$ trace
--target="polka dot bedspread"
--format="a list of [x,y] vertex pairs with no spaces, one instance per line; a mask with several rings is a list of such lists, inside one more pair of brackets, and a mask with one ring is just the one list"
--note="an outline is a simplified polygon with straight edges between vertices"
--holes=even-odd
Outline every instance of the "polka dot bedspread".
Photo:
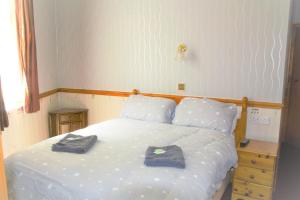
[[[152,200],[210,200],[229,169],[236,164],[237,158],[233,136],[212,130],[135,120],[121,118],[104,122],[73,132],[73,134],[84,135],[98,135],[98,141],[87,154],[76,154],[56,152],[51,152],[51,146],[63,137],[63,135],[48,139],[11,156],[6,159],[6,167],[9,190],[9,196],[11,200],[108,200],[133,200],[137,199]],[[148,146],[165,146],[174,144],[180,146],[184,153],[186,168],[181,169],[166,167],[145,167],[144,162],[145,152]]]

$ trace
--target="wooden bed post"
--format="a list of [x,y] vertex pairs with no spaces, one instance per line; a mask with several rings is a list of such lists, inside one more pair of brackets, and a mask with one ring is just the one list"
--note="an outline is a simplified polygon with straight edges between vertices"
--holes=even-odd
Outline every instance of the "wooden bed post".
[[7,186],[5,173],[4,164],[3,152],[2,141],[2,134],[0,130],[0,200],[8,200]]
[[247,97],[243,97],[242,102],[242,110],[241,117],[243,120],[241,122],[242,130],[241,139],[244,139],[246,135],[247,121],[247,113],[248,103],[248,99]]
[[247,122],[247,113],[248,103],[248,99],[247,97],[243,97],[241,105],[242,108],[241,113],[240,119],[238,120],[237,125],[235,132],[235,137],[236,147],[239,147],[239,144],[241,140],[245,138],[246,134]]

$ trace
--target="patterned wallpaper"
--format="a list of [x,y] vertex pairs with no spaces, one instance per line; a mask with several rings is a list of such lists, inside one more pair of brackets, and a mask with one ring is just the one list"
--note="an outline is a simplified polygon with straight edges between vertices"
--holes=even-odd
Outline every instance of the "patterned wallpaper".
[[[144,0],[55,0],[57,55],[59,86],[79,88],[129,91],[136,87],[144,92],[166,93],[231,98],[240,98],[247,95],[252,100],[275,102],[281,102],[282,96],[288,27],[290,0]],[[187,58],[183,63],[175,60],[177,45],[182,42],[186,43],[188,48]],[[186,91],[180,94],[176,89],[179,82],[186,82]]]
[[294,23],[296,23],[300,24],[300,0],[294,0],[293,11],[294,19]]
[[55,18],[54,14],[55,10],[54,3],[52,0],[33,0],[34,10],[34,17],[36,40],[37,55],[37,59],[39,78],[39,85],[40,93],[56,88],[57,88],[57,70],[56,65],[57,67],[56,58],[56,37],[55,27]]

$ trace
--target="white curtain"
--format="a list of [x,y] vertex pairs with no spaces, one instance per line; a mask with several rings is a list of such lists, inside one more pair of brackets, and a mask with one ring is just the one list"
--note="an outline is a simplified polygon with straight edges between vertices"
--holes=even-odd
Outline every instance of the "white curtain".
[[20,108],[24,105],[25,93],[25,88],[21,78],[21,69],[19,64],[18,49],[16,27],[16,21],[15,12],[14,1],[8,0],[0,0],[0,62],[0,74],[2,81],[2,87],[4,99],[6,110],[11,111],[11,110]]

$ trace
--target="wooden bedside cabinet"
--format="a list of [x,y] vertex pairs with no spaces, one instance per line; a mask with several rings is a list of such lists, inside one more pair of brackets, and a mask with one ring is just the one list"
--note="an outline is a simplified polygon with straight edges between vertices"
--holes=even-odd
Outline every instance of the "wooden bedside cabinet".
[[268,200],[272,199],[272,195],[274,187],[276,176],[276,170],[278,151],[278,144],[273,143],[254,140],[251,140],[247,146],[243,148],[240,147],[237,149],[238,153],[238,167],[235,171],[234,176],[232,194],[232,200]]
[[88,110],[86,109],[62,109],[58,110],[49,112],[49,136],[51,137],[62,134],[77,130],[86,127],[88,124],[87,119],[88,115]]

